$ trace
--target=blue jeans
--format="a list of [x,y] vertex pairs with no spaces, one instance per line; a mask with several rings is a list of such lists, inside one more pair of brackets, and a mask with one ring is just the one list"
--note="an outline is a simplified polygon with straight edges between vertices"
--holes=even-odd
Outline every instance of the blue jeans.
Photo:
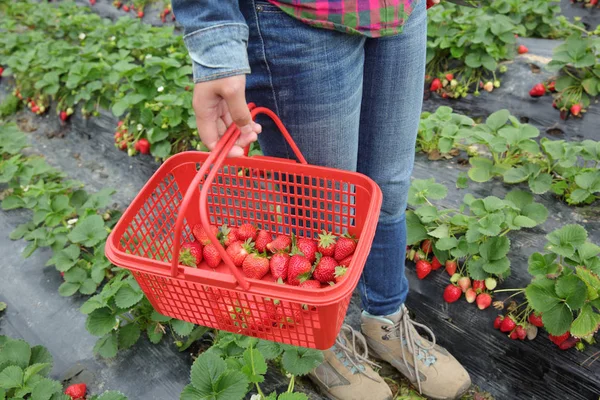
[[[247,76],[247,100],[272,109],[279,115],[309,163],[360,172],[375,180],[383,191],[383,204],[372,248],[359,284],[364,310],[373,315],[387,315],[396,312],[404,302],[408,292],[408,283],[404,270],[406,239],[405,211],[414,159],[416,137],[422,105],[426,47],[426,1],[421,0],[407,22],[402,35],[373,39],[310,27],[284,13],[270,3],[246,0],[239,3],[250,30],[248,50],[252,73]],[[288,158],[294,155],[276,128],[267,119],[258,121],[263,125],[263,132],[258,138],[265,155]]]

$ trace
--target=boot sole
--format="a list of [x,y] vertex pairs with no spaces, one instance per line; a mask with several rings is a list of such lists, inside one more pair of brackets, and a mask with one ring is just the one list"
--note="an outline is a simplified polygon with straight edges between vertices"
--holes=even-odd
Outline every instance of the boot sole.
[[[309,377],[315,386],[317,387],[319,394],[326,396],[328,399],[333,400],[345,400],[335,396],[328,392],[327,388],[323,385],[322,384],[322,383],[315,379],[312,379]],[[389,397],[389,400],[392,400],[392,397]]]

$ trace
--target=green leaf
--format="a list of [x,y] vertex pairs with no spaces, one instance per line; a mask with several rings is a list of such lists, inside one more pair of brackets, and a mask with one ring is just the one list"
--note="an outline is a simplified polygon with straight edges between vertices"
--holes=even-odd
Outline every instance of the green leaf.
[[600,297],[600,278],[595,274],[591,271],[579,265],[576,269],[576,273],[579,278],[585,283],[588,291],[587,296],[590,300],[594,300]]
[[264,381],[264,375],[267,371],[267,365],[263,356],[259,350],[249,347],[244,352],[243,358],[246,365],[243,366],[241,370],[247,377],[250,383],[259,383]]
[[438,250],[445,251],[450,250],[454,248],[458,245],[458,240],[454,237],[444,237],[446,238],[442,238],[435,242],[435,246]]
[[19,339],[18,340],[8,339],[3,345],[0,349],[0,365],[7,361],[11,364],[18,366],[22,369],[26,368],[29,364],[29,361],[31,357],[31,349],[29,344],[23,340]]
[[552,177],[546,173],[542,173],[536,177],[532,176],[529,179],[528,183],[530,188],[533,193],[538,194],[543,194],[550,190],[552,183]]
[[456,188],[460,189],[464,189],[468,188],[468,175],[464,172],[460,172],[457,177],[456,186]]
[[509,275],[510,271],[510,260],[506,257],[496,260],[484,260],[482,268],[486,272],[496,275],[505,277]]
[[596,313],[590,305],[586,304],[587,305],[583,306],[577,318],[573,322],[570,329],[571,334],[576,337],[584,337],[596,333],[600,324],[600,314]]
[[570,224],[552,232],[546,236],[549,242],[546,246],[547,249],[565,257],[571,257],[575,252],[576,248],[586,242],[587,238],[587,232],[581,225]]
[[486,120],[486,124],[492,131],[496,131],[505,126],[507,122],[510,115],[509,111],[505,109],[494,112]]
[[[192,366],[191,371],[191,384],[195,390],[191,393],[201,396],[200,398],[208,398],[216,400],[240,400],[246,395],[248,382],[246,376],[240,372],[228,370],[225,361],[216,355],[209,352],[205,352],[198,357]],[[182,399],[192,399],[196,397],[186,397],[182,394]]]
[[23,378],[25,385],[31,378],[31,377],[42,372],[50,367],[51,369],[52,364],[48,363],[36,363],[27,367],[24,372],[24,378]]
[[323,353],[317,350],[297,347],[286,346],[282,358],[282,365],[286,371],[293,375],[306,375],[323,362]]
[[25,206],[25,202],[21,199],[23,198],[16,196],[18,195],[12,195],[5,197],[2,201],[1,205],[3,210],[9,210],[26,207]]
[[440,200],[446,197],[447,193],[447,188],[443,185],[435,182],[434,177],[426,180],[414,179],[409,189],[408,200],[409,204],[414,205],[414,206],[424,204],[429,200]]
[[561,302],[556,304],[548,310],[543,312],[542,319],[545,328],[551,335],[561,335],[570,329],[573,318],[572,312],[566,304]]
[[156,157],[161,158],[166,158],[170,155],[171,151],[171,144],[168,140],[165,140],[151,144],[151,154]]
[[425,205],[420,207],[414,211],[419,217],[422,222],[428,224],[426,223],[430,223],[438,218],[439,218],[439,213],[436,207],[434,206],[429,205]]
[[80,247],[72,243],[71,245],[58,252],[54,258],[54,264],[57,270],[63,272],[68,270],[78,261],[80,254]]
[[167,322],[171,320],[172,318],[159,313],[155,310],[153,310],[151,314],[151,319],[152,321],[163,322]]
[[56,381],[46,378],[44,378],[37,383],[33,388],[31,400],[47,400],[51,399],[52,395],[61,391],[62,387],[60,383]]
[[127,349],[133,346],[137,342],[139,338],[141,333],[139,325],[135,323],[129,323],[119,328],[118,337],[118,345],[120,349]]
[[470,179],[476,182],[480,182],[480,183],[489,181],[493,176],[493,169],[494,165],[492,160],[486,158],[480,157],[473,157],[469,159],[469,163],[473,166],[468,170],[468,175]]
[[536,226],[538,224],[534,220],[525,216],[521,215],[514,217],[513,224],[518,227],[532,228]]
[[113,330],[117,326],[117,321],[115,316],[109,308],[102,308],[96,310],[89,314],[86,323],[86,328],[92,335],[99,336],[103,336],[107,334]]
[[529,178],[530,174],[525,167],[521,166],[515,168],[511,168],[505,171],[503,175],[504,182],[512,184],[523,182]]
[[79,243],[87,247],[92,247],[100,243],[106,238],[108,234],[105,226],[104,221],[100,215],[94,215],[81,219],[79,219],[76,225],[67,237],[74,243]]
[[50,373],[51,367],[53,360],[52,356],[48,350],[44,347],[40,345],[37,345],[31,348],[31,354],[29,364],[48,364],[49,366],[39,372],[40,375],[46,375]]
[[547,220],[548,214],[548,209],[544,205],[537,203],[528,204],[521,209],[522,215],[534,221],[538,225],[543,223]]
[[118,334],[116,331],[109,333],[99,339],[96,343],[94,347],[94,353],[99,355],[104,358],[112,358],[116,356],[118,349]]
[[191,333],[194,328],[195,325],[189,322],[184,321],[175,319],[174,318],[171,322],[171,326],[177,335],[182,336],[187,336]]
[[87,295],[90,295],[95,293],[97,288],[97,285],[93,279],[89,278],[83,281],[79,289],[80,293]]
[[423,225],[416,214],[412,211],[407,211],[406,214],[407,238],[407,244],[412,245],[419,243],[423,240],[428,238],[427,230]]
[[60,296],[67,297],[71,296],[77,292],[80,288],[82,284],[75,282],[76,283],[70,282],[64,282],[59,286],[58,291]]
[[117,391],[107,391],[97,398],[96,400],[127,400],[127,397],[121,393]]
[[23,383],[23,371],[20,367],[15,365],[11,365],[3,369],[0,373],[0,388],[9,389],[16,388],[20,387]]
[[582,260],[587,260],[597,256],[600,254],[600,246],[597,245],[590,242],[586,242],[580,246],[579,247],[577,251],[579,255]]
[[186,385],[180,395],[180,400],[205,400],[211,398],[206,396],[200,391],[190,384]]
[[303,393],[282,393],[278,396],[277,400],[308,400],[308,397]]
[[500,237],[493,237],[489,238],[486,242],[482,243],[479,248],[481,256],[486,259],[492,261],[499,260],[505,258],[510,248],[510,241],[505,235]]
[[587,297],[586,289],[584,284],[576,275],[570,275],[566,276],[561,276],[556,282],[556,288],[555,286],[556,293],[560,298],[565,299],[565,301],[571,310],[576,310],[582,307]]
[[449,236],[449,229],[448,225],[442,224],[444,225],[440,225],[433,230],[429,232],[428,233],[429,236],[436,238],[445,238]]
[[147,334],[150,341],[154,344],[158,344],[161,340],[164,334],[163,330],[164,328],[159,324],[161,323],[155,322],[157,323],[152,323],[148,325],[147,330]]
[[7,305],[5,302],[0,302],[0,312],[4,311],[5,309],[6,311]]
[[540,275],[545,275],[556,272],[559,266],[555,263],[556,255],[552,253],[541,255],[543,254],[537,252],[532,254],[529,258],[528,265],[528,271],[530,274],[535,276]]
[[282,352],[282,348],[278,343],[270,341],[264,340],[259,340],[257,344],[256,349],[260,351],[266,360],[271,360],[277,358]]
[[140,301],[143,297],[143,292],[140,290],[136,290],[126,284],[117,291],[115,298],[115,302],[118,307],[123,309],[127,309],[132,307]]
[[535,311],[544,313],[550,310],[560,303],[562,301],[557,296],[555,292],[555,283],[553,280],[542,278],[543,279],[538,279],[529,284],[526,289],[526,296],[529,303]]
[[88,276],[86,270],[81,267],[77,266],[73,268],[64,273],[64,278],[65,282],[76,283],[82,283]]

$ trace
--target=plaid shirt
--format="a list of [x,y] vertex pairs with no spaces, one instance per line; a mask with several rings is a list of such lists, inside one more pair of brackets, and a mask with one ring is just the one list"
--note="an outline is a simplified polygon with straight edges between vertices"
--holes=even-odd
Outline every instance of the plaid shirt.
[[411,13],[418,0],[267,0],[289,15],[307,24],[317,27],[341,31],[347,33],[364,35],[373,38],[398,34],[402,31],[403,24]]

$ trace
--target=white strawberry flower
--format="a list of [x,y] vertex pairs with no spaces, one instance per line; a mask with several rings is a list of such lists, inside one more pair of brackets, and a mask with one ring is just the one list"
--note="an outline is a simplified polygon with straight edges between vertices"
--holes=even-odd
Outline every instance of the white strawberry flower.
[[137,130],[140,131],[143,129],[143,125],[141,124],[137,124]]
[[116,36],[113,36],[108,39],[111,41],[115,41],[116,40]]
[[72,226],[76,224],[78,220],[78,218],[72,218],[67,221],[67,224],[70,226]]
[[82,34],[81,32],[78,36],[79,39],[83,41],[86,37],[86,34],[82,32]]
[[146,56],[145,54],[145,59],[149,59],[152,58],[152,54],[147,54]]
[[253,394],[250,399],[251,400],[262,400],[262,396],[259,394]]
[[161,86],[157,88],[158,93],[159,92],[163,92],[164,90],[164,88],[165,87]]

